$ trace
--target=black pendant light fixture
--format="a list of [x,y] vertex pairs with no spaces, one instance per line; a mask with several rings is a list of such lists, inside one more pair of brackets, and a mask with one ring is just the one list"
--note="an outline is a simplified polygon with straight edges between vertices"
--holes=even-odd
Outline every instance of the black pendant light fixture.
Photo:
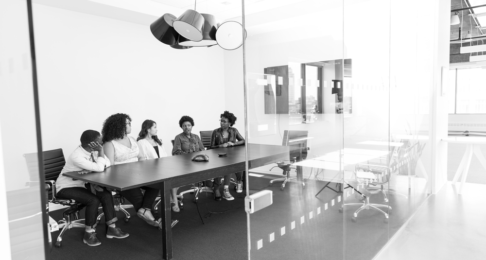
[[202,32],[202,39],[199,41],[192,41],[187,39],[179,42],[181,46],[204,47],[209,47],[217,44],[216,37],[216,32],[218,28],[218,25],[214,16],[210,14],[201,13],[204,19],[204,24]]
[[[195,0],[194,10],[187,10],[177,18],[171,14],[165,14],[154,22],[150,26],[153,35],[160,41],[170,46],[175,49],[187,49],[193,47],[209,47],[217,45],[226,50],[233,50],[239,48],[243,43],[243,27],[240,23],[233,21],[228,21],[219,26],[214,15],[196,12],[196,2]],[[246,30],[245,37],[246,39]]]
[[194,10],[187,10],[173,22],[173,26],[176,31],[185,38],[189,39],[189,40],[197,42],[202,40],[203,36],[202,32],[204,23],[204,17],[199,13]]
[[174,21],[177,20],[175,16],[171,14],[164,14],[164,15],[151,24],[150,27],[151,31],[155,38],[161,42],[171,46],[176,49],[187,49],[192,47],[184,46],[180,46],[178,43],[180,36],[175,30],[172,26]]

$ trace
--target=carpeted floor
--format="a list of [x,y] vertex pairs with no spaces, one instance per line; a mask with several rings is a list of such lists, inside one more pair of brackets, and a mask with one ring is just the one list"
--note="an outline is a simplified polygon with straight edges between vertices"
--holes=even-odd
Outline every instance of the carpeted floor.
[[[304,190],[297,184],[290,184],[281,192],[279,184],[268,186],[268,178],[250,177],[250,186],[253,191],[268,189],[273,191],[273,205],[250,216],[251,259],[371,259],[404,222],[413,211],[423,200],[425,195],[419,192],[402,196],[391,195],[389,204],[394,208],[389,223],[385,223],[383,214],[368,209],[359,214],[357,223],[350,220],[356,207],[345,208],[343,213],[339,213],[338,206],[343,202],[356,202],[357,200],[349,189],[340,194],[327,189],[316,198],[315,194],[325,183],[320,181],[308,181]],[[201,196],[199,203],[203,216],[210,212],[219,212],[204,219],[205,225],[201,223],[190,193],[186,196],[184,209],[179,213],[173,213],[173,218],[180,221],[173,229],[173,245],[174,259],[248,259],[247,216],[244,210],[244,195],[232,192],[236,200],[215,202],[210,194]],[[149,226],[135,215],[132,209],[132,218],[127,224],[121,219],[117,224],[124,231],[130,233],[130,237],[122,240],[109,240],[104,235],[104,224],[97,227],[98,237],[103,245],[96,247],[88,247],[82,243],[83,229],[71,229],[63,236],[63,244],[61,248],[51,248],[51,259],[161,259],[161,236],[159,230]],[[383,195],[372,196],[374,202],[383,202]],[[50,214],[56,219],[60,219],[61,211],[57,211]],[[58,231],[52,237],[57,238]]]

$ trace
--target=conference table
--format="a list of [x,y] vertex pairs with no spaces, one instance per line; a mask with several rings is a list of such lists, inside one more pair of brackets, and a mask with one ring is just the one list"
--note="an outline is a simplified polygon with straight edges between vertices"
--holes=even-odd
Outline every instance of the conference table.
[[[246,158],[245,153],[245,146],[234,146],[236,147],[214,149],[188,154],[165,157],[159,159],[116,165],[107,168],[104,172],[92,173],[81,175],[76,172],[63,173],[65,175],[75,179],[122,191],[149,185],[158,185],[160,190],[161,198],[161,205],[158,209],[162,219],[162,258],[168,260],[173,258],[172,243],[171,216],[170,192],[172,187],[178,187],[225,175],[231,173],[244,171]],[[248,157],[249,169],[262,166],[271,163],[289,159],[289,150],[291,147],[284,146],[253,144],[248,144]],[[195,162],[190,159],[199,154],[205,154],[209,156],[209,162]],[[219,157],[219,153],[226,153],[226,157]]]

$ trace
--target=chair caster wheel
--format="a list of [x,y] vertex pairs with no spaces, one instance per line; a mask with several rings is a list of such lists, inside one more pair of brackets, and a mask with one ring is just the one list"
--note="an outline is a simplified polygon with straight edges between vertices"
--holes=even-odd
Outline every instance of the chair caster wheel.
[[129,222],[130,218],[127,217],[125,218],[124,219],[125,222]]
[[342,213],[343,213],[343,208],[339,208],[339,212]]
[[60,248],[61,246],[61,241],[56,241],[55,243],[55,247]]
[[286,186],[281,186],[280,190],[283,191],[285,187]]
[[357,222],[357,218],[353,216],[352,219],[351,217],[352,222],[356,223]]

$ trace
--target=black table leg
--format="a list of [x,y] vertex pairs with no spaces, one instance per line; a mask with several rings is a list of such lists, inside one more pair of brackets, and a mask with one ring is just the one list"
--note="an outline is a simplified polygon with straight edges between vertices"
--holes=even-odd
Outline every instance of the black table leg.
[[161,202],[159,208],[159,212],[162,219],[162,252],[164,260],[169,260],[173,258],[172,245],[171,212],[170,196],[171,186],[170,179],[161,183],[160,184],[160,188]]

